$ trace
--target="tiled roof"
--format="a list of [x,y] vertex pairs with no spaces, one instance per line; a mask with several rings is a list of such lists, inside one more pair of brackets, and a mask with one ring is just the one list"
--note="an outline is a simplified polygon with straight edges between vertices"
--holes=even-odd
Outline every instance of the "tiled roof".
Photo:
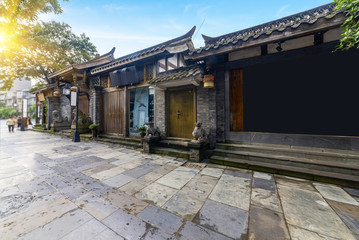
[[[196,27],[194,26],[191,30],[182,36],[176,38],[160,44],[150,47],[134,53],[116,59],[110,63],[96,68],[91,71],[91,74],[94,74],[107,70],[123,65],[130,63],[143,58],[155,55],[161,53],[165,51],[170,47],[175,47],[175,46],[184,44],[191,41],[192,36],[195,31]],[[189,50],[193,50],[195,48],[191,47]]]
[[114,58],[113,55],[115,51],[115,47],[113,47],[111,51],[100,56],[97,56],[93,59],[87,62],[83,63],[75,64],[68,67],[62,69],[54,73],[49,74],[49,78],[53,78],[61,75],[76,69],[84,69],[94,67],[111,62]]
[[341,10],[335,10],[335,4],[331,3],[309,10],[286,17],[273,21],[267,23],[242,30],[217,37],[212,38],[204,35],[202,35],[205,41],[205,46],[198,49],[196,49],[188,54],[190,56],[203,53],[207,51],[214,50],[218,49],[224,46],[231,45],[237,45],[238,43],[245,42],[256,39],[263,36],[269,36],[275,32],[283,32],[288,30],[295,29],[302,25],[307,24],[311,25],[323,18],[326,19],[331,19],[339,13],[344,12]]
[[199,75],[202,74],[202,67],[198,65],[190,65],[192,66],[182,67],[181,67],[177,69],[171,70],[164,72],[160,73],[153,79],[149,81],[149,84],[153,84],[163,82],[172,80],[176,80],[184,78],[194,77]]

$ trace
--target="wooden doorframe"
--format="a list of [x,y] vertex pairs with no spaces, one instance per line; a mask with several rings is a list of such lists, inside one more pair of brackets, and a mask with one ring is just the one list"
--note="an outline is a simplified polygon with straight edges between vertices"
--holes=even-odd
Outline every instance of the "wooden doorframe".
[[196,87],[194,86],[182,86],[180,87],[170,88],[166,89],[166,97],[165,95],[166,101],[166,131],[169,138],[169,115],[168,117],[169,111],[169,93],[172,92],[188,90],[193,90],[193,105],[194,113],[193,115],[194,119],[193,119],[195,123],[197,120],[197,94]]
[[[225,94],[225,139],[228,140],[233,140],[237,139],[238,135],[239,134],[244,133],[244,128],[240,131],[232,131],[231,128],[231,109],[230,102],[231,82],[231,71],[236,70],[241,71],[242,85],[242,102],[243,100],[243,68],[239,67],[233,67],[227,66],[225,70],[225,76],[224,74],[225,80],[225,90],[224,88]],[[242,114],[244,114],[244,110],[242,106]]]

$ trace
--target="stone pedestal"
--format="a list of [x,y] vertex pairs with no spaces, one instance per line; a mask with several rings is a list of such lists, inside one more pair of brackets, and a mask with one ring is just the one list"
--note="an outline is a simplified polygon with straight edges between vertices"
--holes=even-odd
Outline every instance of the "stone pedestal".
[[152,148],[155,146],[156,142],[157,142],[161,139],[160,138],[159,136],[147,136],[142,139],[143,152],[146,153],[150,153],[152,152]]
[[63,122],[59,123],[55,122],[56,123],[51,123],[50,126],[51,126],[51,130],[54,130],[52,131],[57,132],[63,130],[70,129],[70,122]]
[[206,142],[189,142],[188,145],[188,147],[190,151],[189,161],[196,162],[201,162],[204,158],[205,151],[206,151],[208,147],[208,143]]

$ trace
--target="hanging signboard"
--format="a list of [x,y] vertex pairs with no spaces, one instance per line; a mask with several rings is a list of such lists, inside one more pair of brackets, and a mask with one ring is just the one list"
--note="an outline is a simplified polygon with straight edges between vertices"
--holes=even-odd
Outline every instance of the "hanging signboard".
[[76,106],[76,92],[71,92],[71,106]]
[[41,102],[45,100],[44,94],[43,93],[39,93],[38,95],[37,93],[38,101],[40,101]]

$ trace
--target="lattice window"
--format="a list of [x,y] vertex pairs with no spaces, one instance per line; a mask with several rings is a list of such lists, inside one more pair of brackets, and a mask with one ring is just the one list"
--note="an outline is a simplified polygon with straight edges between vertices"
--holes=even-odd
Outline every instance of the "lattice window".
[[153,79],[154,75],[154,64],[152,63],[148,64],[146,64],[145,67],[145,72],[146,76],[145,80],[148,81],[152,79]]
[[108,78],[106,77],[101,77],[101,86],[105,88],[108,88]]

